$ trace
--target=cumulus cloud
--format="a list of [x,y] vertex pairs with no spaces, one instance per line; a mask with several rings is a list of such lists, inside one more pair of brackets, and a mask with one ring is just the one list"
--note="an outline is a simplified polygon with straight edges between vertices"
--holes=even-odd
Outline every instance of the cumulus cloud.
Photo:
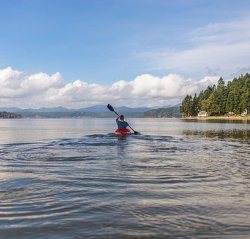
[[90,84],[79,79],[71,83],[64,83],[61,76],[58,72],[50,76],[45,73],[30,74],[27,72],[18,71],[9,67],[0,71],[0,94],[1,106],[14,106],[24,108],[31,107],[35,108],[43,106],[49,107],[60,106],[71,108],[77,108],[100,104],[104,104],[111,103],[115,105],[126,105],[131,107],[146,106],[161,106],[180,103],[185,95],[190,94],[198,93],[209,85],[216,84],[219,78],[216,76],[208,77],[198,80],[189,78],[188,79],[176,74],[170,74],[163,77],[159,77],[147,74],[140,75],[131,81],[118,81],[111,85]]
[[51,88],[60,86],[62,82],[61,74],[58,72],[50,76],[44,73],[40,73],[29,75],[25,72],[14,70],[9,67],[0,71],[0,98],[20,98],[31,97],[46,91]]

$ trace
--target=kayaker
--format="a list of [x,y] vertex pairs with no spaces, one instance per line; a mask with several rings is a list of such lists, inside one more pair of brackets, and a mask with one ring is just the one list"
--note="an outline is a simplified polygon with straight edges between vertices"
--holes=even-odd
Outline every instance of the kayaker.
[[125,129],[130,125],[125,121],[124,120],[124,115],[121,115],[116,118],[116,122],[118,127],[118,129]]

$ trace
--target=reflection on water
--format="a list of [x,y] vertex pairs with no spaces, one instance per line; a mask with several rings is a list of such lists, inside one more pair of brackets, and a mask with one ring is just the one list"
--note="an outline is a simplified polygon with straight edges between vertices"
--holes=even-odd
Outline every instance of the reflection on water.
[[250,142],[250,130],[240,130],[235,129],[231,130],[226,130],[228,131],[220,130],[208,130],[206,131],[202,130],[198,131],[198,130],[193,131],[189,130],[185,130],[183,131],[183,135],[192,136],[198,136],[204,138],[209,138],[226,140],[237,139],[244,142]]
[[183,122],[191,122],[202,123],[200,122],[209,123],[230,124],[250,124],[250,120],[249,119],[239,118],[238,120],[234,119],[182,119]]
[[[199,237],[210,238],[247,238],[250,234],[250,203],[250,187],[249,132],[248,125],[230,124],[183,123],[179,121],[159,121],[164,129],[160,134],[158,126],[150,128],[150,124],[143,128],[146,120],[141,124],[134,120],[135,128],[144,133],[140,135],[117,136],[110,132],[97,134],[95,130],[98,121],[95,121],[93,133],[89,133],[92,129],[89,122],[87,133],[73,137],[70,132],[69,121],[59,123],[67,125],[69,133],[58,126],[58,134],[51,139],[28,140],[27,134],[21,142],[4,142],[0,146],[0,238],[128,238],[195,238]],[[79,128],[73,125],[73,133]],[[63,134],[69,137],[57,137]],[[149,130],[155,134],[148,134]],[[106,122],[100,119],[99,123]]]

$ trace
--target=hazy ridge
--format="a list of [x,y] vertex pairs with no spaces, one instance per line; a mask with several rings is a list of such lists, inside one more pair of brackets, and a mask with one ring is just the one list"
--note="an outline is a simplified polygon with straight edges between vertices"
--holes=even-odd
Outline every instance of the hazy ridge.
[[[116,115],[114,113],[108,110],[106,105],[97,105],[89,107],[77,109],[69,109],[60,106],[58,107],[47,108],[43,107],[38,109],[23,109],[15,107],[0,107],[0,111],[9,112],[21,115],[26,118],[79,118],[83,117],[102,118],[112,118]],[[125,114],[126,117],[132,118],[136,118],[140,117],[147,118],[176,117],[181,117],[181,114],[179,112],[179,107],[174,107],[166,106],[163,108],[154,108],[142,107],[132,108],[124,106],[115,107],[116,112],[119,114]]]

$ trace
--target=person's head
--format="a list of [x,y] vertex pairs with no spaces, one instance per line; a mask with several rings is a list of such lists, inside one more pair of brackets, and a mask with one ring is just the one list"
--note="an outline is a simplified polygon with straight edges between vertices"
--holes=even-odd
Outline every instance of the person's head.
[[120,120],[124,121],[122,120],[124,120],[124,115],[120,115]]

